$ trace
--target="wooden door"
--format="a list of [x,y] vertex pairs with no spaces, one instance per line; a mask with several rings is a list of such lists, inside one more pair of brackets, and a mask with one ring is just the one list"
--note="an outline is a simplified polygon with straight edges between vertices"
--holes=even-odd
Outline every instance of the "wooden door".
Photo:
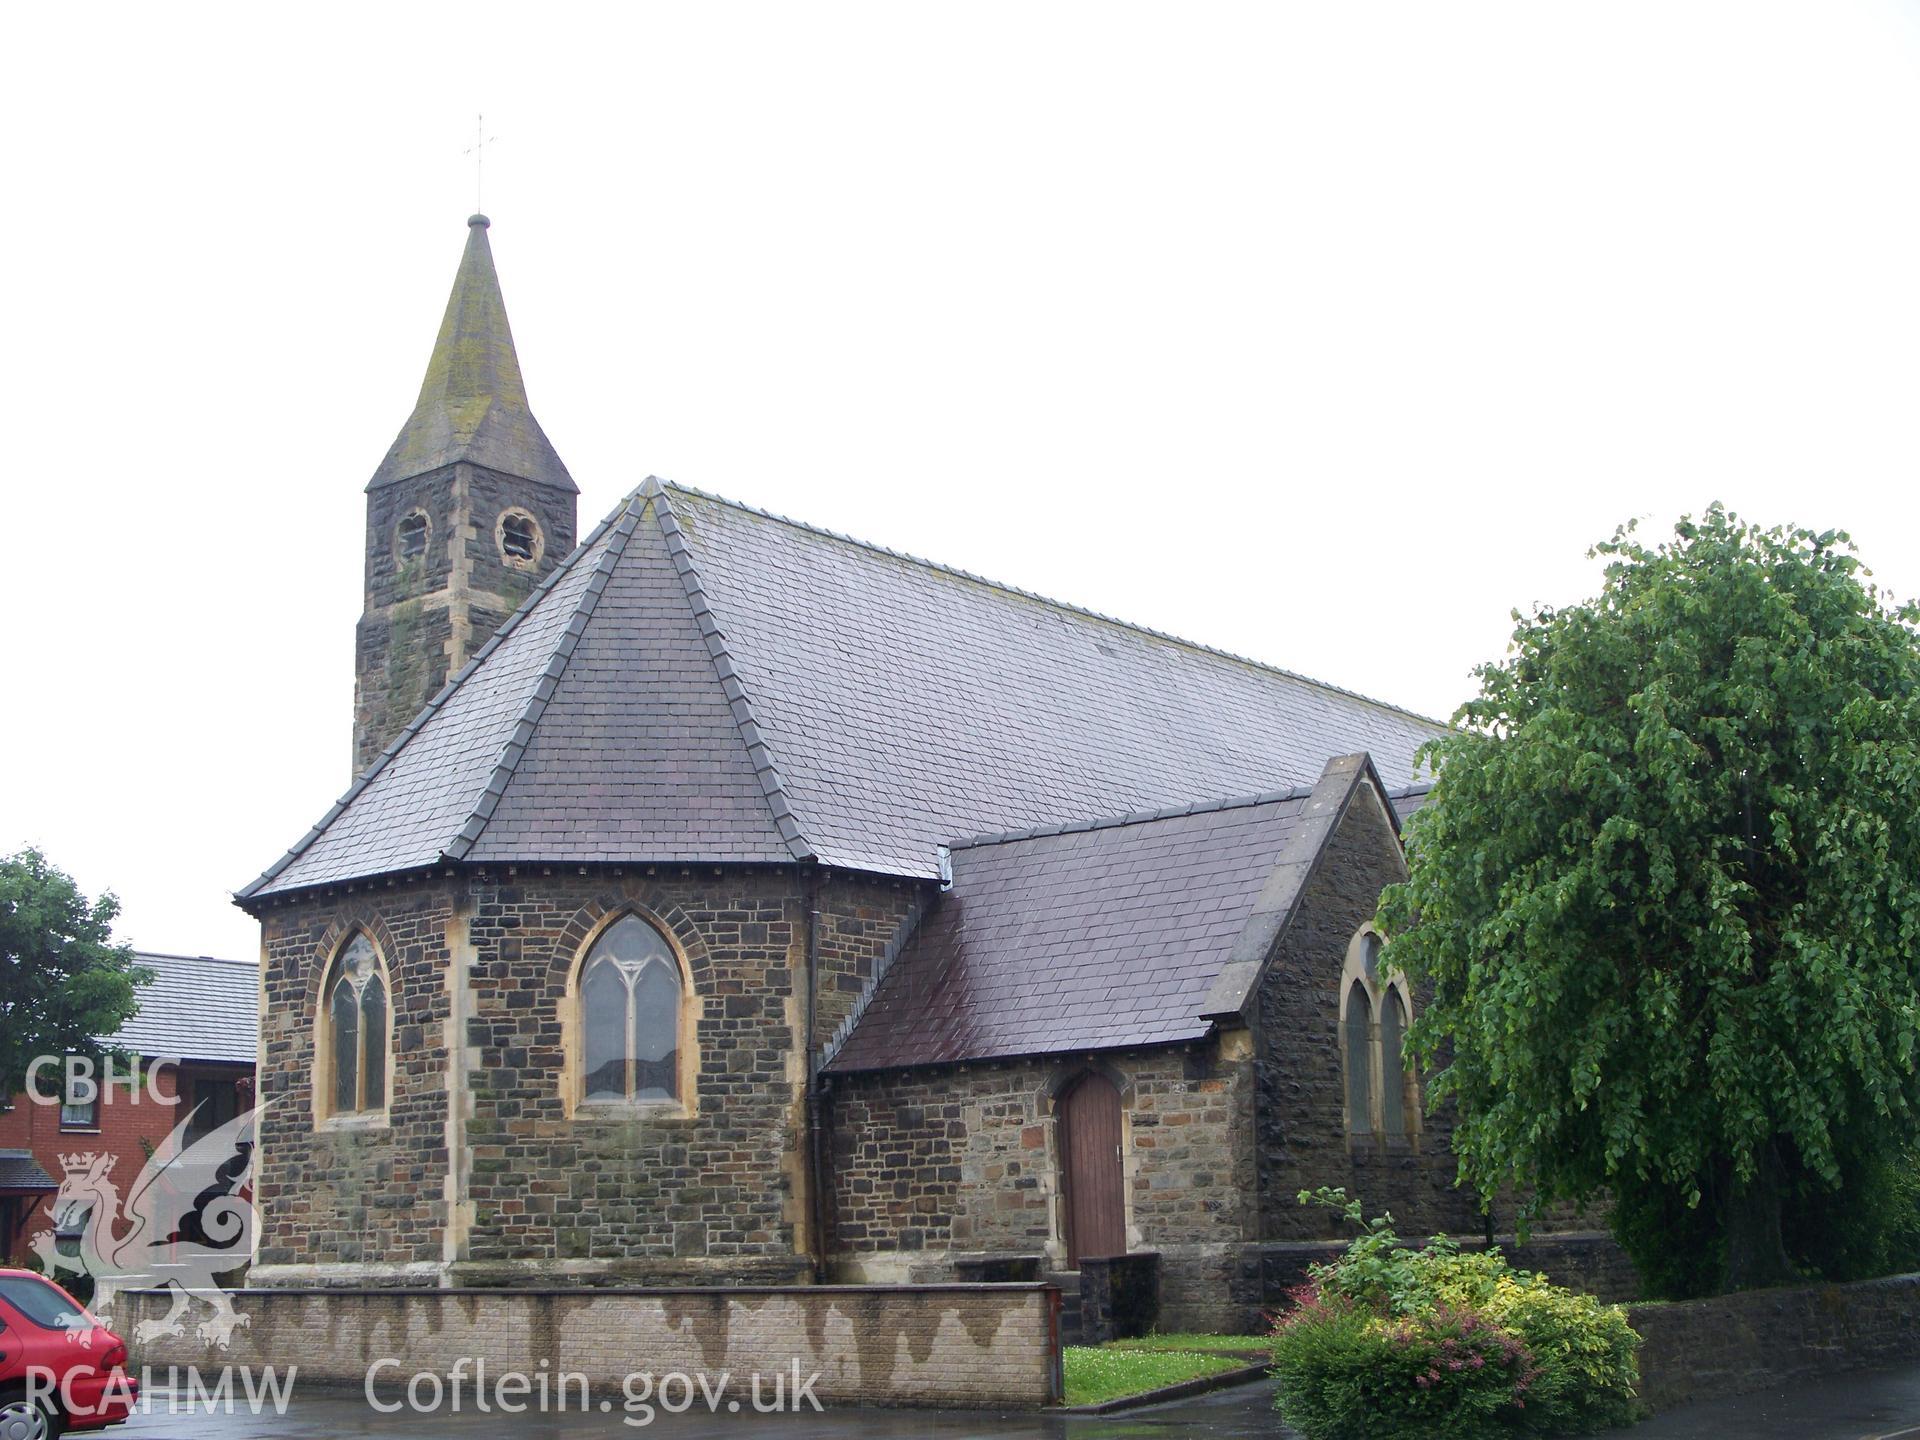
[[1070,1266],[1077,1269],[1083,1256],[1102,1257],[1126,1253],[1126,1242],[1121,1141],[1121,1107],[1119,1093],[1113,1084],[1097,1073],[1090,1073],[1063,1096],[1059,1117],[1067,1216],[1066,1239]]

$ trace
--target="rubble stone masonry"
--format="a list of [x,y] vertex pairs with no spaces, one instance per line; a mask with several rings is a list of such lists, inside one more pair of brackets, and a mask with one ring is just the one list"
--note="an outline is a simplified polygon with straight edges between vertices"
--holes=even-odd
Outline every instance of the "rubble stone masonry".
[[[1029,1061],[853,1076],[836,1080],[831,1093],[832,1217],[837,1277],[873,1282],[949,1277],[958,1258],[977,1254],[1042,1255],[1055,1268],[1066,1267],[1055,1099],[1088,1067],[1084,1057]],[[1243,1036],[1192,1046],[1100,1055],[1097,1065],[1121,1090],[1123,1162],[1129,1249],[1155,1250],[1163,1255],[1162,1323],[1169,1329],[1209,1328],[1230,1315],[1227,1280],[1248,1222],[1254,1174],[1250,1145],[1251,1069]]]
[[1269,1242],[1350,1238],[1350,1231],[1329,1209],[1299,1205],[1300,1190],[1339,1185],[1363,1201],[1369,1216],[1389,1210],[1404,1235],[1480,1233],[1483,1224],[1474,1192],[1456,1187],[1450,1112],[1412,1106],[1415,1134],[1401,1138],[1348,1135],[1345,1113],[1340,1024],[1342,965],[1350,940],[1376,912],[1381,890],[1405,876],[1402,851],[1369,789],[1358,797],[1331,840],[1265,975],[1257,997],[1256,1052],[1260,1170],[1258,1238]]
[[[591,873],[479,871],[428,877],[266,908],[266,1005],[262,1020],[261,1095],[269,1101],[257,1165],[262,1213],[257,1284],[791,1283],[814,1276],[817,1254],[805,1153],[806,961],[810,903],[818,896],[816,1033],[825,1034],[852,1003],[848,978],[863,982],[914,904],[912,887],[872,882],[810,883],[794,868],[657,867]],[[576,968],[601,925],[631,909],[669,935],[689,977],[691,1083],[680,1105],[599,1108],[578,1104]],[[313,1094],[320,983],[328,961],[356,926],[371,935],[393,976],[393,1095],[384,1118],[331,1120]]]

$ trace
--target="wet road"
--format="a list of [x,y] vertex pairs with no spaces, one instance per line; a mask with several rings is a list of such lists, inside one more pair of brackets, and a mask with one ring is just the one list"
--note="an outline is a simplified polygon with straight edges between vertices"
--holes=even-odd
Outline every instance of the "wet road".
[[683,1415],[658,1413],[645,1425],[625,1424],[617,1397],[610,1412],[537,1415],[374,1413],[358,1391],[299,1387],[284,1414],[216,1414],[184,1408],[169,1416],[165,1394],[151,1395],[152,1410],[107,1433],[114,1440],[332,1440],[336,1437],[402,1436],[402,1440],[478,1440],[499,1435],[528,1440],[586,1440],[590,1437],[667,1437],[671,1440],[748,1440],[829,1440],[829,1436],[866,1440],[1168,1440],[1186,1436],[1230,1440],[1283,1434],[1271,1409],[1271,1387],[1263,1382],[1146,1410],[1108,1417],[835,1408],[797,1415],[707,1414],[703,1403]]
[[1916,1440],[1920,1440],[1920,1365],[1887,1371],[1855,1373],[1675,1410],[1622,1434],[1634,1440],[1681,1440],[1685,1437],[1737,1437],[1741,1440]]
[[[674,1440],[759,1436],[772,1440],[884,1440],[1169,1440],[1189,1436],[1210,1440],[1241,1440],[1282,1435],[1271,1409],[1271,1386],[1262,1383],[1149,1409],[1105,1417],[839,1409],[807,1415],[706,1414],[703,1407],[681,1415],[659,1414],[646,1426],[624,1424],[620,1412],[559,1415],[375,1414],[358,1392],[299,1387],[285,1415],[215,1414],[185,1409],[169,1416],[165,1394],[153,1395],[153,1410],[108,1433],[116,1440],[327,1440],[337,1437],[400,1437],[404,1440],[471,1440],[504,1435],[536,1440],[584,1440],[588,1437],[664,1435]],[[1674,1411],[1620,1434],[1638,1440],[1920,1440],[1920,1366],[1891,1371],[1851,1375]]]

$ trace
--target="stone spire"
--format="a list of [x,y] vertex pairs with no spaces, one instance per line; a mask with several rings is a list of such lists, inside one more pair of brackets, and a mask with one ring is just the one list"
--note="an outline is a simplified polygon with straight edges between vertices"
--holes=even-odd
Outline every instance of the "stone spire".
[[354,769],[365,769],[576,544],[578,489],[531,412],[491,256],[485,216],[476,215],[415,409],[366,488],[364,604],[355,639]]
[[530,409],[489,244],[487,216],[470,216],[468,239],[416,405],[367,488],[372,490],[462,461],[576,494],[578,489]]

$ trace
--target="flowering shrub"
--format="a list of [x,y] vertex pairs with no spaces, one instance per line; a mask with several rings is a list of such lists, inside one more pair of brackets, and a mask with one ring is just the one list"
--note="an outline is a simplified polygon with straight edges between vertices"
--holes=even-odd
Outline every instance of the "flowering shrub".
[[1315,1299],[1286,1316],[1276,1331],[1274,1357],[1279,1386],[1278,1406],[1287,1422],[1311,1440],[1415,1440],[1419,1437],[1457,1437],[1462,1440],[1493,1433],[1523,1414],[1536,1369],[1523,1342],[1470,1310],[1438,1308],[1419,1315],[1386,1318],[1346,1301]]
[[1341,1191],[1322,1191],[1300,1197],[1334,1204],[1363,1229],[1337,1262],[1315,1267],[1274,1331],[1277,1408],[1309,1440],[1410,1436],[1477,1437],[1523,1430],[1558,1433],[1592,1430],[1627,1422],[1635,1416],[1636,1337],[1621,1309],[1553,1285],[1537,1274],[1512,1269],[1497,1250],[1468,1254],[1443,1237],[1416,1251],[1401,1244],[1388,1215],[1367,1221]]
[[1619,1306],[1602,1304],[1593,1297],[1554,1286],[1536,1274],[1511,1272],[1501,1278],[1479,1311],[1492,1322],[1523,1339],[1538,1369],[1529,1399],[1534,1427],[1557,1433],[1581,1433],[1629,1423],[1636,1417],[1635,1386],[1638,1378],[1635,1351],[1639,1339]]

